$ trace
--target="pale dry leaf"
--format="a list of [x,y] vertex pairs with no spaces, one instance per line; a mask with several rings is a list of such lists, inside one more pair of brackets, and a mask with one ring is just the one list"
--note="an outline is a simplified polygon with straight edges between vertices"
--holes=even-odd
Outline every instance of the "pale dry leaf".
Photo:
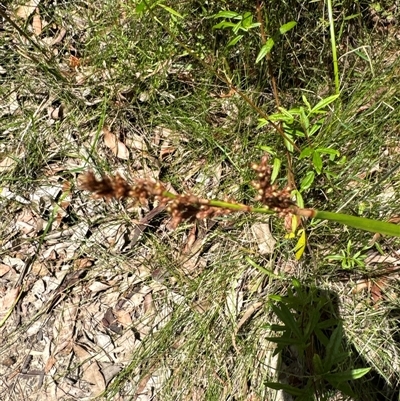
[[128,326],[132,324],[132,320],[131,315],[129,312],[130,311],[121,310],[117,310],[119,311],[114,311],[114,314],[118,322],[125,326]]
[[251,228],[254,238],[258,246],[261,255],[270,254],[274,251],[274,249],[276,242],[270,231],[269,224],[267,223],[255,223]]
[[40,0],[25,0],[23,5],[20,5],[15,11],[15,16],[24,20],[27,20],[32,13],[33,13],[40,2]]
[[81,363],[83,363],[82,367],[83,373],[82,378],[89,383],[92,384],[92,388],[93,396],[95,397],[99,395],[105,390],[105,381],[103,376],[100,371],[99,365],[84,348],[77,344],[74,344],[73,348],[74,352],[77,356]]
[[42,31],[42,21],[39,13],[38,10],[37,11],[33,17],[32,24],[33,31],[36,36],[37,36],[41,35]]
[[95,281],[88,287],[91,292],[95,293],[103,291],[111,287],[110,286],[110,285],[97,281]]
[[104,127],[103,130],[104,142],[107,147],[112,151],[115,156],[121,159],[128,160],[129,158],[129,151],[125,145],[120,141],[118,139],[115,134],[114,134]]
[[4,276],[4,275],[10,271],[11,267],[5,264],[1,263],[0,264],[0,277]]
[[20,287],[9,289],[4,296],[4,297],[0,298],[0,321],[5,317],[11,307],[12,307],[20,292]]
[[7,156],[0,162],[0,172],[5,172],[9,171],[14,168],[17,163],[15,159],[11,157]]

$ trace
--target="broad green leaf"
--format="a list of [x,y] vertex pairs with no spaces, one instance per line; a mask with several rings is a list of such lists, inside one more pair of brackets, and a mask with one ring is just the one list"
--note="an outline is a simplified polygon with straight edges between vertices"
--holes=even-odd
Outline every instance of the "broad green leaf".
[[305,230],[299,230],[300,236],[298,241],[294,249],[295,253],[296,260],[299,260],[303,254],[305,249],[306,243],[306,237]]
[[243,35],[239,35],[237,36],[230,41],[227,45],[227,47],[229,47],[233,46],[240,41],[243,37]]
[[334,382],[342,382],[350,380],[355,380],[360,378],[367,374],[371,369],[372,368],[360,368],[358,369],[353,369],[342,372],[335,373],[331,373],[325,376],[327,380]]
[[314,106],[311,111],[310,114],[314,113],[320,110],[321,109],[323,109],[328,105],[336,100],[339,96],[339,94],[336,94],[323,99]]
[[303,149],[300,154],[299,157],[300,160],[310,156],[314,151],[311,147],[307,147]]
[[161,3],[158,3],[160,4],[156,4],[159,6],[166,10],[166,11],[172,15],[173,15],[179,18],[183,19],[184,17],[176,11],[170,7],[167,6]]
[[252,23],[253,19],[253,17],[251,13],[250,12],[246,12],[243,14],[242,27],[247,30],[248,30]]
[[304,395],[306,394],[306,390],[291,386],[287,384],[282,383],[270,382],[265,382],[264,385],[272,389],[278,390],[282,390],[292,395],[299,396]]
[[300,192],[304,191],[310,188],[313,183],[315,177],[315,173],[313,171],[309,171],[306,175],[301,181]]
[[321,157],[319,153],[318,152],[314,152],[313,155],[312,160],[314,167],[318,174],[320,174],[322,171],[322,167],[323,165]]
[[295,27],[297,23],[295,21],[291,21],[281,26],[279,29],[280,34],[284,34]]
[[268,53],[270,53],[274,45],[274,41],[273,38],[269,38],[265,44],[262,47],[256,59],[256,63],[260,62]]
[[271,175],[271,183],[273,184],[279,173],[281,165],[281,160],[277,158],[274,158],[272,174]]
[[241,15],[237,13],[227,10],[225,11],[221,11],[213,16],[213,18],[234,18]]

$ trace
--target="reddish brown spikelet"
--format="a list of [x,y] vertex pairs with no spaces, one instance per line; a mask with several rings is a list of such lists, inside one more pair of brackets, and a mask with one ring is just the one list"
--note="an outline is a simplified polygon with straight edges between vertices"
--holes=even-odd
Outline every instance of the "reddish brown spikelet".
[[131,195],[132,187],[128,184],[126,180],[119,175],[117,175],[114,177],[109,177],[105,176],[98,180],[96,178],[93,172],[91,170],[85,174],[81,183],[81,188],[89,191],[93,193],[96,197],[100,198],[104,198],[108,201],[113,198],[120,199],[132,196]]
[[257,179],[252,183],[255,189],[257,189],[258,195],[256,199],[273,210],[281,214],[286,214],[291,212],[294,205],[293,201],[291,199],[291,193],[292,189],[289,186],[281,190],[276,185],[271,183],[272,167],[268,164],[269,160],[269,155],[264,155],[259,164],[253,164],[252,167],[257,173]]

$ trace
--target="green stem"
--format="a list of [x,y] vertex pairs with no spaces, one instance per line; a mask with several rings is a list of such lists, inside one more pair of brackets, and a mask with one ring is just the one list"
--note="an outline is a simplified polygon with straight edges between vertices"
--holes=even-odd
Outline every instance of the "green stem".
[[333,0],[327,0],[328,16],[329,20],[330,32],[331,41],[332,55],[334,72],[335,88],[335,93],[338,94],[340,93],[339,72],[338,68],[338,64],[336,48],[336,43],[335,32],[333,16],[332,1]]
[[[371,219],[338,213],[309,209],[295,208],[292,212],[304,217],[311,217],[316,219],[333,221],[341,224],[366,231],[392,236],[400,237],[400,225]],[[253,207],[241,204],[218,200],[205,200],[201,203],[209,206],[238,211],[263,214],[274,214],[274,211],[266,207]],[[161,195],[171,199],[177,199],[179,196],[166,191]]]

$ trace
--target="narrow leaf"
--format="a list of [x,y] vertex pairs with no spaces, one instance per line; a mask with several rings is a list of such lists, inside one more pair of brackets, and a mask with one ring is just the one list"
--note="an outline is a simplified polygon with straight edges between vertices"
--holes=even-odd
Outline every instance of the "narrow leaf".
[[339,96],[339,94],[336,94],[323,99],[314,106],[311,111],[310,114],[314,113],[320,110],[321,109],[323,109],[328,105],[336,100]]
[[274,158],[272,174],[271,175],[271,183],[273,184],[279,173],[281,165],[281,160],[277,158]]
[[341,382],[351,380],[355,380],[361,378],[371,370],[371,368],[361,368],[357,369],[352,369],[344,372],[332,373],[328,375],[325,376],[327,380],[335,382]]
[[238,13],[227,10],[225,11],[221,11],[213,16],[213,18],[234,18],[238,16],[239,15]]
[[298,396],[305,395],[305,390],[286,384],[282,383],[270,382],[265,382],[264,385],[272,389],[278,390],[282,390],[292,395]]
[[323,211],[315,211],[316,213],[314,217],[318,219],[327,220],[336,222],[352,227],[375,233],[379,233],[381,234],[400,237],[400,225],[385,222],[366,218],[331,212]]
[[265,44],[262,47],[256,59],[256,63],[260,62],[268,53],[270,53],[274,45],[274,40],[271,38],[269,38]]
[[243,35],[239,35],[237,36],[230,41],[227,45],[227,47],[229,47],[233,46],[240,41],[243,37]]
[[172,15],[173,15],[179,18],[183,19],[184,17],[176,11],[170,7],[167,6],[161,3],[159,3],[158,6],[162,7],[164,9],[169,13]]
[[302,336],[299,328],[298,325],[289,309],[285,304],[282,303],[278,306],[272,304],[271,307],[274,312],[277,316],[295,335],[298,339],[302,338]]
[[324,360],[326,370],[329,371],[332,367],[334,363],[335,357],[339,352],[343,334],[342,326],[340,323],[335,329],[332,334],[329,340],[329,342],[326,348],[326,355],[325,362]]
[[282,34],[284,34],[295,27],[297,23],[295,21],[291,21],[283,25],[279,28],[279,32]]
[[295,256],[296,260],[299,260],[303,254],[305,249],[306,243],[306,237],[305,230],[301,230],[298,232],[301,232],[300,237],[295,247]]
[[320,174],[322,171],[322,161],[321,157],[319,153],[315,151],[313,154],[313,158],[312,159],[314,167],[318,174]]
[[310,188],[313,182],[315,177],[315,173],[313,171],[309,171],[306,175],[301,181],[301,185],[300,190],[301,192]]

